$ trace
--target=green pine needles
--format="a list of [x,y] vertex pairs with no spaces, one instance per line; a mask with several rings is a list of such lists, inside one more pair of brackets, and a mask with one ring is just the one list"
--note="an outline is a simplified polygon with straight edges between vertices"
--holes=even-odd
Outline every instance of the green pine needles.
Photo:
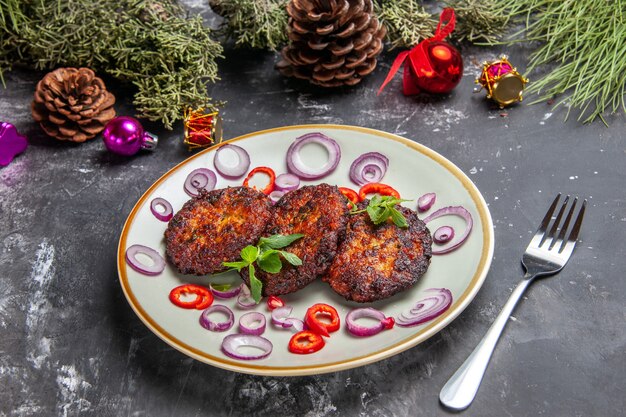
[[254,48],[274,50],[288,42],[287,33],[288,15],[286,11],[287,0],[209,0],[210,7],[218,14],[226,18],[221,28],[221,32],[235,41],[236,45]]
[[61,66],[88,67],[97,72],[106,73],[137,86],[134,100],[139,116],[160,121],[170,130],[175,121],[182,118],[184,106],[214,109],[216,105],[207,94],[208,84],[217,81],[217,65],[215,61],[222,53],[222,46],[212,38],[210,30],[204,26],[200,16],[187,18],[183,9],[174,1],[96,0],[0,0],[1,11],[0,18],[0,69],[8,69],[17,64],[33,66],[39,69],[50,70]]
[[499,0],[496,12],[502,16],[523,22],[525,30],[514,35],[515,40],[507,42],[519,42],[519,36],[523,35],[522,41],[538,41],[542,44],[531,54],[528,71],[545,67],[553,68],[546,75],[530,84],[526,92],[539,94],[538,101],[547,101],[564,94],[557,102],[556,106],[567,106],[567,116],[573,108],[580,112],[578,119],[586,123],[599,118],[606,124],[603,115],[620,111],[626,112],[626,0],[563,0],[559,1],[545,0]]

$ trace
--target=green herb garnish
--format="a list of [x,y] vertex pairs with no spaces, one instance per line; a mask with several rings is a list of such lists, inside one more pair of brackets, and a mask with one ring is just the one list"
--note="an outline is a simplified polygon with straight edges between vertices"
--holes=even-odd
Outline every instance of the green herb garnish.
[[404,216],[395,206],[401,203],[409,200],[400,199],[392,196],[386,196],[374,195],[367,206],[364,210],[356,210],[356,206],[351,210],[350,214],[358,214],[363,212],[367,212],[370,218],[375,225],[381,224],[391,218],[395,225],[401,228],[407,228],[408,224]]
[[302,265],[302,260],[296,255],[287,251],[279,250],[285,247],[304,236],[303,234],[282,235],[278,234],[267,237],[262,237],[256,246],[249,245],[242,249],[240,253],[241,261],[229,262],[223,262],[223,265],[239,272],[244,268],[248,268],[251,293],[254,300],[258,303],[261,299],[262,287],[262,282],[255,276],[255,263],[262,270],[268,273],[273,274],[280,272],[282,268],[282,263],[281,256],[290,264],[296,266]]

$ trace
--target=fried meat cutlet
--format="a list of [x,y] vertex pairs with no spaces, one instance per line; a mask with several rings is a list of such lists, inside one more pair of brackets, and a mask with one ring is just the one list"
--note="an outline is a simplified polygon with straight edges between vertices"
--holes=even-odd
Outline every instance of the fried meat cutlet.
[[[359,302],[372,302],[390,297],[413,286],[426,271],[430,263],[432,239],[429,231],[414,211],[404,207],[397,207],[408,221],[408,228],[397,227],[391,220],[375,226],[366,212],[349,216],[345,237],[340,244],[333,262],[323,280],[329,283],[333,290],[348,300]],[[366,208],[368,200],[358,204],[361,209]]]
[[186,202],[180,211],[171,219],[165,232],[166,252],[169,261],[183,274],[203,275],[226,271],[221,262],[239,260],[241,250],[248,245],[255,245],[263,232],[270,217],[271,209],[271,202],[265,194],[248,187],[229,187],[208,192],[202,191],[200,195]]
[[[294,292],[304,287],[326,272],[335,255],[338,243],[344,232],[348,214],[347,201],[336,186],[326,184],[311,186],[305,186],[287,193],[274,205],[272,217],[265,230],[264,236],[270,236],[276,234],[287,235],[301,233],[303,237],[283,249],[296,255],[302,260],[302,265],[295,267],[284,261],[282,270],[275,274],[269,274],[257,268],[256,276],[263,282],[263,295],[280,295]],[[249,284],[248,270],[244,269],[241,274],[243,279]]]

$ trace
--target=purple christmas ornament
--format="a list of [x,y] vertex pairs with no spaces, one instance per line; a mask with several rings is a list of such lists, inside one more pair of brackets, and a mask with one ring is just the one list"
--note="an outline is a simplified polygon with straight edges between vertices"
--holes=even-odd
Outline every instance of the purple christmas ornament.
[[128,156],[136,154],[140,149],[153,150],[156,146],[158,141],[158,137],[148,132],[145,132],[141,124],[137,119],[127,116],[121,116],[114,118],[107,123],[103,132],[103,138],[105,145],[109,151],[118,154]]
[[26,137],[18,133],[14,125],[6,122],[0,122],[0,166],[6,166],[11,163],[15,156],[23,152],[27,148],[28,144]]

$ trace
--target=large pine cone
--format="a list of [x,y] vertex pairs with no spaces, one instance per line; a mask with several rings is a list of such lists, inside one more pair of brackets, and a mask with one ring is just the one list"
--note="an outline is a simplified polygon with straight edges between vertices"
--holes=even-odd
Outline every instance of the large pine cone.
[[326,87],[335,87],[343,85],[354,85],[360,82],[362,78],[372,72],[376,66],[378,56],[382,50],[386,30],[373,13],[372,0],[291,0],[286,7],[290,17],[288,33],[291,43],[282,50],[283,59],[277,64],[277,68],[285,75],[308,80],[314,84]]
[[92,70],[87,68],[60,68],[47,74],[38,82],[31,109],[32,115],[34,119],[48,135],[57,139],[78,142],[83,142],[94,137],[102,131],[108,121],[115,117],[115,111],[113,107],[115,98],[106,88],[102,80],[96,76]]

